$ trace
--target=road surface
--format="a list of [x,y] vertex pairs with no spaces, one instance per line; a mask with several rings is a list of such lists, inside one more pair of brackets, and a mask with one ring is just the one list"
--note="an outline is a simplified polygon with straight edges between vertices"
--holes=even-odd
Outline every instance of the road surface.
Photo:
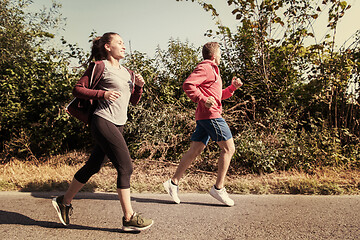
[[0,192],[0,233],[1,239],[59,239],[63,240],[72,239],[80,240],[85,239],[154,239],[158,240],[185,239],[193,240],[202,239],[208,240],[259,239],[360,239],[360,196],[314,196],[292,195],[231,195],[236,205],[232,207],[225,207],[220,204],[208,194],[187,193],[179,195],[183,203],[178,205],[172,203],[166,194],[154,194],[148,193],[132,194],[132,202],[134,209],[153,219],[156,223],[149,229],[139,233],[125,233],[121,231],[121,214],[120,204],[115,193],[79,193],[73,201],[74,210],[71,219],[71,225],[66,227],[61,224],[51,203],[51,199],[60,193],[38,193]]

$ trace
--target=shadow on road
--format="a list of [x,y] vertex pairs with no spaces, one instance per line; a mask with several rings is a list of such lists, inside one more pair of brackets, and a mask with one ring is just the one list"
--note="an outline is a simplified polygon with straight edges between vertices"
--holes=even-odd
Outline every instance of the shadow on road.
[[[45,192],[56,191],[60,192],[62,191],[66,191],[69,187],[70,182],[66,181],[62,181],[49,180],[49,181],[40,183],[35,181],[27,183],[26,185],[22,187],[20,191],[23,192],[36,192],[34,191],[41,192]],[[97,183],[92,182],[88,182],[82,187],[83,191],[90,192],[95,192],[95,191],[98,187]]]
[[[94,200],[98,199],[107,200],[118,200],[118,195],[115,193],[98,193],[84,192],[81,192],[77,193],[74,199],[90,199]],[[65,193],[63,192],[31,192],[31,196],[37,198],[51,199],[57,196],[62,195]]]
[[[145,203],[151,203],[166,204],[170,204],[177,205],[175,202],[168,200],[157,199],[145,198],[131,197],[132,202],[133,201]],[[182,201],[181,204],[197,205],[202,206],[219,207],[223,207],[226,205],[218,204],[209,203],[195,202],[190,202]]]
[[[74,199],[88,199],[95,200],[93,199],[106,200],[118,200],[118,195],[115,193],[95,193],[83,192],[79,192],[75,197]],[[149,198],[131,197],[131,201],[133,201],[143,203],[149,203],[164,204],[169,205],[173,204],[175,205],[177,204],[170,200],[159,199]],[[64,193],[59,192],[33,192],[32,191],[31,196],[37,198],[51,199]],[[181,204],[185,204],[202,206],[215,207],[226,207],[226,206],[222,204],[201,202],[189,201],[182,201]]]
[[23,225],[26,226],[38,226],[46,228],[50,228],[57,229],[62,228],[66,229],[83,230],[106,231],[104,232],[116,232],[120,233],[137,234],[141,232],[139,231],[129,232],[125,232],[118,228],[104,228],[85,226],[77,225],[73,225],[65,226],[59,223],[46,221],[38,221],[26,216],[19,213],[0,210],[0,225],[5,224]]

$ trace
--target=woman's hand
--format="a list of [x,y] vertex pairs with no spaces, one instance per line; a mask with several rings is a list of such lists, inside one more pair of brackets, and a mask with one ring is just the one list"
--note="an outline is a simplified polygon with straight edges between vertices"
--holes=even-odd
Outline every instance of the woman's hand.
[[143,78],[140,74],[135,74],[135,84],[139,86],[139,87],[143,87],[145,83],[145,82]]
[[105,100],[114,101],[121,96],[121,92],[117,91],[106,91],[104,95]]

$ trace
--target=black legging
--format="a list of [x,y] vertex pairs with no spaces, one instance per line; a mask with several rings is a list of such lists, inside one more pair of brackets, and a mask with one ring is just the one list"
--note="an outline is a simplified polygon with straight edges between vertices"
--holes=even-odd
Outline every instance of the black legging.
[[93,115],[90,126],[92,135],[96,141],[96,145],[90,157],[86,163],[74,176],[77,181],[84,184],[89,180],[91,176],[98,172],[101,168],[106,156],[108,157],[116,169],[118,174],[117,183],[117,188],[122,189],[130,188],[130,178],[133,171],[132,161],[128,149],[127,145],[123,136],[123,126],[118,126],[100,117]]

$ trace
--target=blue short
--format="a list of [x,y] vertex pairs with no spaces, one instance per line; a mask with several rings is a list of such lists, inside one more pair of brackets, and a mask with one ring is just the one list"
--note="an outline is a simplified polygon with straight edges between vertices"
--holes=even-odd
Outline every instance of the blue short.
[[190,139],[192,141],[199,142],[203,142],[205,146],[206,145],[207,145],[211,137],[212,140],[216,142],[222,141],[226,141],[232,138],[232,135],[229,127],[223,118],[217,118],[215,119],[197,120],[196,123],[196,128]]

